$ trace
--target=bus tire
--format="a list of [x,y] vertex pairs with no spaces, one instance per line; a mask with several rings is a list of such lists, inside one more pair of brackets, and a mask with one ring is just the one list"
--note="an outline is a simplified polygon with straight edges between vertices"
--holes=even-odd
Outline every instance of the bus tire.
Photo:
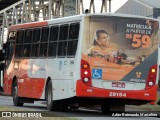
[[49,81],[47,87],[47,93],[45,94],[47,94],[46,98],[47,102],[47,109],[50,111],[59,111],[61,106],[61,105],[60,101],[53,101],[53,94],[52,87],[52,83],[53,82]]
[[21,99],[18,95],[18,87],[17,82],[14,82],[13,87],[12,94],[13,98],[13,102],[15,106],[23,106],[24,103],[20,102],[20,98]]

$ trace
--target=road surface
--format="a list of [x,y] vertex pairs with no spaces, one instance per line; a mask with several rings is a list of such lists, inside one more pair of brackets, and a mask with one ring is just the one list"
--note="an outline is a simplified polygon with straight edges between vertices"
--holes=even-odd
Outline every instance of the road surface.
[[[73,110],[68,112],[50,112],[46,109],[46,105],[41,103],[43,102],[41,101],[39,101],[32,104],[25,103],[24,106],[20,107],[19,106],[18,109],[21,109],[23,111],[29,111],[36,112],[34,111],[38,112],[47,113],[47,115],[55,116],[55,115],[57,116],[72,117],[83,120],[96,120],[100,118],[102,120],[114,120],[118,118],[118,119],[123,120],[128,120],[128,117],[112,117],[112,115],[114,116],[119,115],[115,113],[111,115],[112,114],[108,115],[105,115],[100,112],[102,111],[96,110],[86,109],[82,109],[82,108],[77,110]],[[12,97],[8,96],[0,96],[0,108],[1,106],[14,107],[12,108],[17,108],[17,107],[14,106],[12,101]],[[146,119],[150,120],[150,119],[154,120],[152,119],[158,120],[158,118],[156,117],[139,117],[141,120]],[[126,108],[127,111],[132,111],[134,110],[130,108]],[[135,119],[135,117],[129,117],[129,119]],[[142,112],[141,111],[137,111],[138,115]],[[130,114],[134,114],[136,113],[132,113]]]

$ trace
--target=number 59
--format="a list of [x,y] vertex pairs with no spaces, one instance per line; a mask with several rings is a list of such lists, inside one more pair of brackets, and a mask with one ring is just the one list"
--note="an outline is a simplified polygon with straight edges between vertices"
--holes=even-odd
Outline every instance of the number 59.
[[138,48],[142,46],[142,48],[146,48],[150,47],[151,41],[151,40],[150,36],[146,35],[143,35],[143,36],[139,34],[134,34],[133,37],[132,47]]

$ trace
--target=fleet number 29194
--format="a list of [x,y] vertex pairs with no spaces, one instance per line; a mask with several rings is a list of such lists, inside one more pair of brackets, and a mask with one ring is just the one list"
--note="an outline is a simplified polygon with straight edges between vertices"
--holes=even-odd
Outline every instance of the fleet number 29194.
[[126,97],[128,95],[126,93],[116,92],[109,92],[109,96],[112,97]]

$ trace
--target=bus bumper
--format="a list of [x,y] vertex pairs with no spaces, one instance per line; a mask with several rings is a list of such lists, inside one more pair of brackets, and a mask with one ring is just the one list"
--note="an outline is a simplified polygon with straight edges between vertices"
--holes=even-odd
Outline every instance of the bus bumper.
[[81,80],[78,80],[76,86],[76,96],[79,97],[85,97],[102,98],[113,98],[128,99],[145,100],[152,102],[156,101],[157,97],[157,90],[158,86],[154,85],[151,89],[145,90],[146,89],[142,90],[114,90],[98,88],[85,85]]

